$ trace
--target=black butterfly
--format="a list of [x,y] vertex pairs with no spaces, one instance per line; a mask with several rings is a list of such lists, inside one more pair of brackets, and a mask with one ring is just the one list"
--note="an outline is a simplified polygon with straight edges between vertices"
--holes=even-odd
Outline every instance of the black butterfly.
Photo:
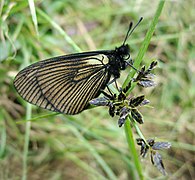
[[67,114],[77,114],[86,109],[90,100],[98,96],[107,85],[109,82],[112,75],[114,79],[110,83],[115,81],[116,79],[120,77],[120,71],[125,70],[128,65],[132,66],[128,60],[130,60],[130,50],[129,45],[125,43],[127,39],[143,18],[142,17],[133,29],[132,28],[133,23],[131,22],[126,36],[124,41],[122,45],[114,50],[107,50],[86,52],[56,57],[40,61],[29,66],[19,72],[15,78],[14,83],[15,88],[22,97],[24,99],[30,103],[49,110]]

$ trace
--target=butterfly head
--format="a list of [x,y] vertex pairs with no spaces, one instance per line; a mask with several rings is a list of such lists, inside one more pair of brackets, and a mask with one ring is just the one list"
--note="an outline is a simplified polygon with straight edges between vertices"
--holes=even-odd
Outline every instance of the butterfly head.
[[119,63],[120,65],[119,66],[121,70],[125,70],[127,66],[126,61],[127,60],[130,58],[130,48],[128,44],[124,44],[126,45],[123,45],[116,49],[117,53],[120,58],[118,59],[120,59]]
[[123,70],[126,68],[127,64],[125,60],[128,60],[130,57],[130,48],[128,44],[126,42],[128,38],[133,32],[137,26],[138,26],[141,21],[142,21],[143,17],[140,18],[140,19],[134,27],[133,28],[133,23],[131,22],[130,21],[129,28],[125,37],[123,44],[118,48],[116,48],[116,50],[117,54],[121,57],[119,58],[123,60],[120,63],[120,69]]
[[128,44],[124,44],[126,45],[121,45],[121,46],[115,49],[115,56],[114,61],[111,61],[110,64],[112,64],[112,65],[115,70],[117,66],[119,70],[125,70],[127,66],[126,61],[127,60],[130,58],[130,49]]
[[117,49],[118,53],[121,57],[125,58],[125,57],[130,55],[130,49],[128,44],[124,44],[126,45],[123,45],[118,48]]

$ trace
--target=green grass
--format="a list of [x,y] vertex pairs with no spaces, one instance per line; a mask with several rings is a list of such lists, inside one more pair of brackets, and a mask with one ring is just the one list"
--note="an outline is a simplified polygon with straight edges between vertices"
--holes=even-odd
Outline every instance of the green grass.
[[[159,19],[156,13],[160,1],[148,2],[150,1],[119,1],[103,1],[98,3],[91,1],[32,1],[1,1],[0,6],[0,115],[0,179],[135,179],[139,178],[137,174],[145,179],[160,179],[164,178],[150,162],[149,157],[142,161],[134,155],[138,152],[138,146],[133,143],[137,137],[136,128],[132,127],[134,138],[127,141],[125,132],[132,132],[126,127],[118,129],[117,122],[118,118],[111,118],[108,114],[108,108],[94,108],[83,112],[79,115],[73,116],[57,115],[33,106],[31,108],[19,97],[13,86],[13,79],[17,72],[31,63],[54,56],[71,53],[99,49],[112,49],[122,44],[130,21],[137,22],[141,16],[145,18],[128,40],[131,50],[131,54],[136,63],[134,66],[138,67],[143,64],[148,65],[154,59],[158,59],[159,66],[155,71],[158,87],[142,90],[136,87],[132,90],[135,96],[144,93],[151,102],[152,108],[141,108],[145,123],[137,126],[146,138],[155,137],[160,140],[172,142],[172,149],[162,152],[164,162],[170,179],[182,178],[191,180],[195,177],[193,165],[194,161],[194,151],[195,147],[193,143],[194,136],[195,96],[195,76],[194,63],[195,51],[194,44],[195,36],[193,31],[195,24],[193,18],[194,11],[193,6],[193,1],[166,1]],[[130,80],[124,81],[128,77],[132,77],[134,72],[127,69],[118,80],[121,86]],[[128,143],[136,148],[135,154],[129,152]],[[156,17],[156,26],[150,26]],[[145,37],[150,37],[145,41]]]
[[[148,48],[150,41],[155,30],[155,27],[158,22],[158,20],[162,11],[164,5],[164,1],[161,1],[159,4],[153,19],[145,37],[145,38],[139,51],[138,54],[135,59],[134,66],[135,68],[139,69],[140,65],[145,54]],[[125,129],[126,137],[129,147],[131,156],[134,161],[135,167],[138,173],[139,177],[139,179],[144,179],[142,170],[136,149],[134,141],[131,126],[130,128],[131,124],[128,121],[131,121],[129,117],[125,124]],[[136,71],[134,70],[130,72],[127,77],[123,84],[123,87],[126,87],[130,82],[132,78],[134,78]],[[136,123],[132,121],[132,124],[134,124],[135,127],[141,139],[142,138],[146,143],[146,139],[138,128],[137,123]],[[127,92],[127,94],[128,96],[135,86],[135,84],[131,86]]]

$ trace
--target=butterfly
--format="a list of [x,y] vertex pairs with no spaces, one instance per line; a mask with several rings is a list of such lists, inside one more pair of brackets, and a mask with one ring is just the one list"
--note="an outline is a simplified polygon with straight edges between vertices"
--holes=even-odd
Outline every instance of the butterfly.
[[[15,88],[22,98],[28,102],[48,110],[71,115],[77,114],[88,108],[90,100],[99,96],[108,85],[116,81],[120,76],[121,70],[125,70],[128,65],[132,66],[130,55],[130,49],[128,44],[126,44],[127,39],[142,20],[141,17],[137,24],[133,28],[133,23],[131,22],[124,41],[120,47],[117,47],[113,50],[107,50],[93,51],[60,56],[40,61],[29,66],[20,71],[16,76],[14,80],[14,84]],[[113,80],[109,80],[113,77]]]

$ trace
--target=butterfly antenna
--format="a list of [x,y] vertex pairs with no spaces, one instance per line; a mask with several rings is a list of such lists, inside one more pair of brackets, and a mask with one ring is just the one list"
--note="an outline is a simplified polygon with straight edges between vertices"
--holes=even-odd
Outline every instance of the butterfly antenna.
[[123,46],[125,44],[127,39],[133,32],[143,19],[143,17],[141,17],[135,26],[132,28],[133,24],[133,22],[130,22],[128,31],[127,32],[125,39],[123,43]]

